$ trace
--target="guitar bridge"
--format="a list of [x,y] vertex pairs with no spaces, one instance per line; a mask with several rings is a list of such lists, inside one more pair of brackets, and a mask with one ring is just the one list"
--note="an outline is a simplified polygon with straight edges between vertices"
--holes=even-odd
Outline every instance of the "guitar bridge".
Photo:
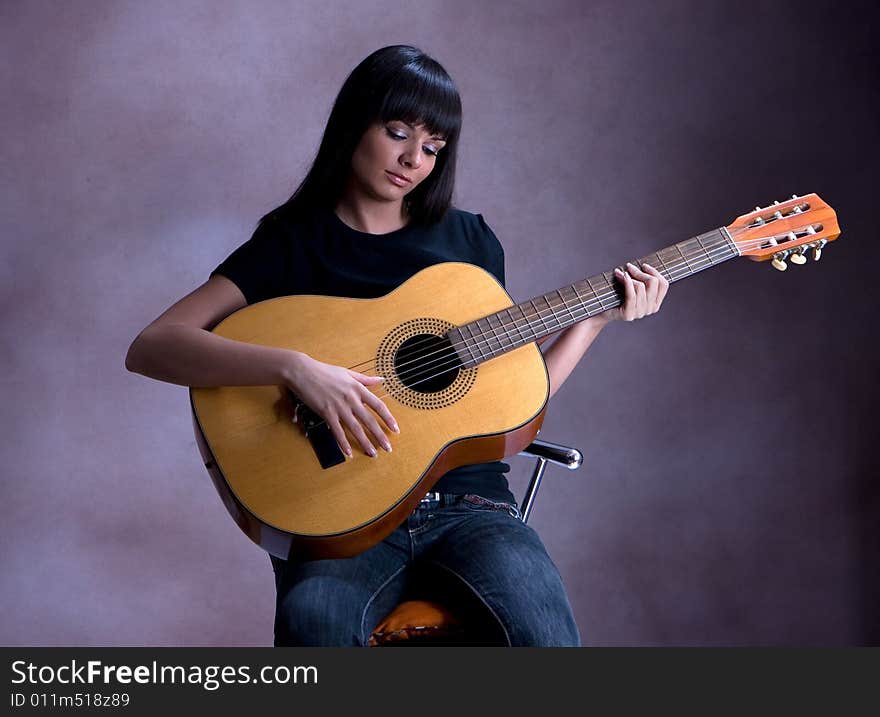
[[322,468],[329,468],[345,461],[344,453],[339,446],[328,425],[324,419],[303,402],[293,391],[288,388],[288,392],[294,408],[294,421],[300,425],[311,445],[317,457]]

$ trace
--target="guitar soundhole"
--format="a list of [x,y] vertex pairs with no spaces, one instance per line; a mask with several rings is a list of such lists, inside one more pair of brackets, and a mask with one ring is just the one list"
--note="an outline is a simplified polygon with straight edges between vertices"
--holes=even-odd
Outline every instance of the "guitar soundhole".
[[456,325],[448,321],[431,317],[418,317],[404,322],[394,327],[381,342],[376,353],[376,375],[384,376],[383,390],[405,405],[422,410],[437,410],[453,405],[463,398],[474,384],[479,369],[475,367],[463,367],[446,335]]
[[402,384],[412,390],[424,394],[433,394],[444,390],[453,384],[458,376],[460,364],[449,340],[445,337],[426,334],[417,334],[404,341],[395,353],[393,362],[395,374]]

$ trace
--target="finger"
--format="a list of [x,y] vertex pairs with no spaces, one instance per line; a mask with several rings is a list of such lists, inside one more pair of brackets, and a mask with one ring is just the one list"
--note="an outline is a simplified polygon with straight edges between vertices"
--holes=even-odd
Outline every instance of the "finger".
[[652,267],[649,268],[656,272],[659,278],[659,283],[657,299],[657,309],[659,309],[668,291],[670,282],[662,273]]
[[656,291],[651,299],[650,308],[652,308],[651,314],[658,311],[668,290],[669,282],[663,274],[655,268],[647,264],[643,264],[644,269],[654,276],[656,280],[652,288]]
[[367,385],[375,385],[385,380],[383,376],[373,376],[357,372],[349,369],[349,373],[359,380],[362,384]]
[[620,309],[622,319],[626,321],[633,321],[633,312],[636,300],[636,296],[634,284],[631,276],[626,272],[615,268],[615,272],[623,283],[625,292],[623,305]]
[[626,266],[629,273],[635,278],[639,280],[644,281],[650,278],[652,275],[644,271],[632,262],[628,262]]
[[392,448],[390,443],[382,428],[372,412],[365,404],[361,404],[360,408],[355,409],[354,413],[364,426],[372,433],[376,440],[383,448],[386,452],[391,452]]
[[[634,302],[632,308],[631,320],[644,317],[647,309],[647,291],[646,286],[642,281],[632,278],[629,280],[633,283],[634,289]],[[637,272],[644,276],[650,276],[645,274],[632,264],[628,262],[627,266],[628,270]]]
[[397,423],[386,404],[377,396],[368,390],[363,390],[363,401],[378,414],[379,414],[391,430],[400,433],[399,427]]
[[346,418],[346,425],[348,429],[355,437],[361,445],[365,453],[374,458],[378,452],[372,444],[367,435],[361,423],[352,412]]
[[659,311],[659,309],[668,292],[669,284],[667,280],[660,284],[660,289],[658,293],[658,302],[657,307]]
[[352,457],[353,453],[344,431],[338,418],[333,418],[331,419],[327,419],[326,421],[337,443],[347,456]]
[[644,283],[634,280],[637,299],[636,300],[636,305],[635,318],[638,319],[642,318],[646,315],[648,307],[647,289]]
[[645,296],[646,302],[643,315],[654,313],[657,309],[657,298],[660,287],[660,279],[654,269],[652,273],[646,270],[652,268],[646,264],[642,264],[646,271],[639,271],[640,276],[639,279],[646,287]]

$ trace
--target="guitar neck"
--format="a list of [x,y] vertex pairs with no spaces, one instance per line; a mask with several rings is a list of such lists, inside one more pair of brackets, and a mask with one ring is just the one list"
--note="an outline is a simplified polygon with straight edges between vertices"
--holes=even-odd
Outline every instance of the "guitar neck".
[[[562,287],[451,330],[446,333],[463,366],[472,367],[531,342],[538,340],[623,303],[625,292],[610,270]],[[640,267],[645,263],[654,267],[671,283],[682,279],[738,256],[739,252],[728,231],[722,227],[675,244],[631,262]]]

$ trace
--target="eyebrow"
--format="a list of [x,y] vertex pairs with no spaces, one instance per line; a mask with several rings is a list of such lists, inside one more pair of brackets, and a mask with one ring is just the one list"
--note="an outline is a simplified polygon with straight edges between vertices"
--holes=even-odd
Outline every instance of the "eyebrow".
[[[434,135],[429,138],[430,139],[436,139],[446,143],[446,139],[443,138],[438,135]],[[412,125],[402,120],[400,120],[401,122],[411,129],[415,130],[416,128]]]

